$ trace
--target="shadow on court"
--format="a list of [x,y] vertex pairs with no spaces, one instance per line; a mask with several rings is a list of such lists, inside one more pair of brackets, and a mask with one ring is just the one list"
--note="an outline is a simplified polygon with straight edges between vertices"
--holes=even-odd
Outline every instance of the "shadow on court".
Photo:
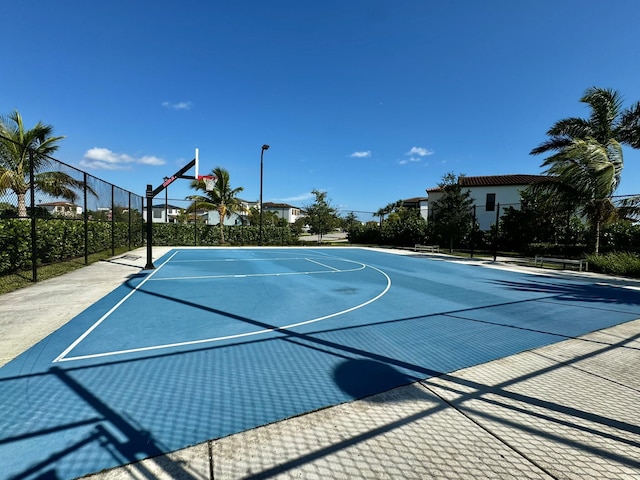
[[[86,405],[93,413],[93,417],[80,422],[62,424],[45,430],[31,432],[16,436],[0,439],[0,445],[18,442],[41,436],[46,437],[57,434],[64,434],[75,429],[82,429],[87,432],[83,435],[79,435],[71,442],[65,443],[63,447],[57,450],[53,448],[46,452],[46,457],[19,473],[7,478],[13,480],[24,479],[53,480],[68,478],[65,474],[59,475],[54,466],[61,460],[68,456],[73,455],[91,445],[99,445],[104,449],[121,465],[135,462],[142,458],[156,457],[157,464],[174,478],[178,478],[186,480],[199,478],[188,473],[179,462],[174,462],[162,456],[169,451],[158,442],[151,433],[135,425],[133,421],[120,414],[73,377],[72,373],[53,366],[47,373],[34,376],[26,376],[21,379],[28,381],[30,377],[46,376],[57,381]],[[142,466],[136,469],[144,478],[154,478],[153,474]],[[5,379],[0,382],[11,381],[16,379]]]
[[[580,452],[577,456],[585,454],[619,464],[625,468],[640,469],[640,462],[631,452],[640,447],[640,427],[635,424],[618,420],[529,395],[519,394],[511,389],[518,384],[552,373],[556,370],[578,364],[587,360],[617,349],[624,348],[640,338],[640,334],[583,355],[578,356],[565,363],[560,363],[493,385],[488,385],[445,374],[415,383],[409,387],[398,390],[400,396],[377,395],[368,399],[375,402],[392,402],[417,401],[435,405],[412,414],[383,424],[325,447],[308,446],[312,453],[292,459],[243,478],[266,479],[295,470],[341,452],[417,422],[421,422],[451,407],[484,430],[483,424],[494,423],[541,441]],[[335,369],[334,380],[349,394],[365,394],[370,392],[370,385],[366,382],[381,379],[381,384],[388,386],[405,381],[407,377],[392,366],[395,361],[391,358],[387,364],[379,361],[350,359],[343,362]],[[523,455],[545,473],[556,479],[558,471],[569,476],[579,474],[575,464],[562,465],[561,458],[554,458],[554,451],[546,452],[548,464],[532,456],[528,457],[528,452],[519,450],[517,455]],[[584,439],[586,435],[595,437],[589,443],[533,426],[543,421],[559,430],[575,432]],[[513,421],[509,415],[493,415],[477,405],[478,402],[516,414],[535,421]],[[588,478],[603,478],[585,463],[582,472],[589,472]],[[445,398],[442,391],[452,394],[456,397],[453,401]],[[407,439],[410,444],[426,440],[423,438]],[[340,471],[353,471],[353,465],[350,461],[347,467]],[[606,448],[616,444],[622,448]],[[511,470],[510,475],[517,476],[517,472]],[[396,458],[397,462],[402,463],[402,458]],[[341,460],[333,459],[331,464]],[[453,467],[451,473],[458,471]]]
[[558,301],[564,301],[581,302],[591,304],[620,305],[625,305],[636,306],[640,305],[640,291],[632,289],[622,288],[613,288],[607,285],[577,284],[558,283],[546,281],[534,281],[520,282],[504,280],[497,280],[493,283],[514,291],[525,292],[535,292],[547,294],[551,296]]

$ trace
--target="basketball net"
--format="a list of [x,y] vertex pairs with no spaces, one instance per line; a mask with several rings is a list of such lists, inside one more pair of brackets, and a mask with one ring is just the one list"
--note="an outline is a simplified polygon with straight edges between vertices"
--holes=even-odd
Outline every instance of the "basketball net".
[[205,185],[205,190],[208,191],[213,191],[216,183],[217,177],[212,175],[206,175],[204,176],[199,176],[198,179],[203,181]]

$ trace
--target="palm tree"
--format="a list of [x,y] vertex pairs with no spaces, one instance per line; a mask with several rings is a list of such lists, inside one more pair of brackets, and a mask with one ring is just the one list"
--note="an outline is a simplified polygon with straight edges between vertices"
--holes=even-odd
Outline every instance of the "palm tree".
[[543,162],[542,167],[548,167],[546,173],[555,177],[534,186],[535,190],[544,190],[557,194],[559,199],[565,203],[577,205],[586,217],[595,233],[595,253],[599,250],[600,227],[605,222],[613,219],[614,207],[612,197],[620,182],[623,165],[622,143],[640,149],[640,102],[636,102],[632,107],[623,110],[621,95],[615,90],[593,87],[588,89],[580,100],[591,108],[590,118],[569,118],[558,121],[547,132],[550,138],[531,151],[532,155],[555,152]]
[[31,129],[25,130],[22,118],[18,111],[14,110],[10,115],[0,118],[0,195],[9,189],[17,195],[18,203],[17,208],[19,217],[27,217],[26,196],[31,187],[30,171],[33,166],[34,178],[34,188],[54,196],[63,198],[73,202],[78,198],[77,189],[83,188],[83,183],[62,172],[54,171],[41,171],[54,162],[49,156],[58,149],[57,142],[65,137],[52,137],[53,127],[39,122]]
[[588,119],[572,117],[560,120],[551,127],[547,133],[551,138],[532,150],[531,154],[536,155],[552,151],[560,151],[571,144],[574,139],[584,139],[591,138],[603,145],[607,145],[610,140],[615,140],[619,143],[628,145],[634,148],[640,148],[640,102],[637,102],[628,109],[622,109],[622,96],[615,90],[592,87],[587,89],[580,102],[585,103],[590,107],[591,113]]
[[190,187],[205,192],[205,196],[197,195],[186,197],[194,202],[189,208],[189,210],[194,210],[196,205],[203,208],[214,209],[218,211],[220,220],[219,222],[221,234],[221,243],[224,243],[224,218],[229,217],[234,213],[241,209],[240,200],[236,198],[237,194],[243,191],[243,187],[232,189],[230,185],[229,172],[225,169],[218,166],[212,170],[211,174],[217,178],[213,190],[207,192],[204,180],[193,180]]
[[548,167],[545,173],[550,176],[550,180],[532,186],[533,190],[542,190],[553,194],[558,204],[577,206],[592,228],[595,236],[595,254],[599,252],[600,235],[601,227],[617,218],[615,205],[612,200],[613,194],[618,185],[622,168],[622,148],[616,140],[609,140],[608,145],[603,145],[594,139],[589,137],[585,139],[576,139],[558,153],[547,158],[543,163],[542,167]]
[[373,216],[380,217],[380,226],[384,221],[384,217],[389,214],[395,212],[397,213],[403,204],[403,200],[399,200],[388,204],[384,207],[379,209],[373,213]]

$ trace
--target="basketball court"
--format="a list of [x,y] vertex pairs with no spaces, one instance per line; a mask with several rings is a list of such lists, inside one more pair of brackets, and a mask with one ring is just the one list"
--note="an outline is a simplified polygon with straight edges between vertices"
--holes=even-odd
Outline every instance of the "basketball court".
[[154,260],[155,269],[136,270],[123,283],[34,346],[0,369],[0,457],[5,465],[3,478],[72,478],[176,451],[337,405],[343,405],[420,381],[446,382],[452,373],[552,345],[640,318],[640,296],[634,284],[589,275],[549,274],[537,270],[519,271],[429,256],[402,255],[371,249],[335,248],[175,248]]

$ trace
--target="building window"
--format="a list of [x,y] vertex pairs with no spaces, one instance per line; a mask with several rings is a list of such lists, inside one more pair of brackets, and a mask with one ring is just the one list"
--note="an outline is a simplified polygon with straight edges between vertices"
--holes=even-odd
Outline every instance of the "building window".
[[486,198],[486,211],[495,211],[495,193],[487,193]]
[[163,211],[161,210],[156,209],[154,210],[153,211],[153,218],[162,218],[163,215]]

